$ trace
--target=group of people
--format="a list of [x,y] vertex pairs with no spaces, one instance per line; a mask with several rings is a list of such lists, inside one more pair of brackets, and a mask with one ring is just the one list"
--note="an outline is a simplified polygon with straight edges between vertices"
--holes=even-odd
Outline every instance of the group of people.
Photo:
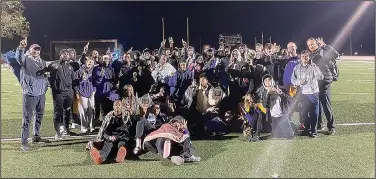
[[[139,155],[150,151],[179,165],[186,162],[198,162],[202,159],[196,155],[190,138],[217,137],[233,132],[242,132],[247,140],[253,142],[260,140],[261,133],[271,133],[272,138],[292,139],[299,133],[311,137],[317,137],[319,130],[331,135],[335,132],[334,119],[331,104],[330,85],[338,79],[339,72],[336,60],[339,54],[336,50],[319,38],[311,38],[307,40],[308,50],[303,50],[299,56],[295,42],[289,42],[285,50],[274,44],[256,44],[254,51],[243,44],[232,46],[220,44],[218,50],[205,44],[200,55],[182,39],[182,48],[176,48],[173,38],[168,38],[169,46],[166,45],[166,40],[162,41],[159,49],[153,52],[147,48],[141,52],[131,49],[120,55],[110,51],[102,55],[93,49],[89,55],[89,42],[78,59],[75,49],[60,49],[60,57],[47,66],[45,61],[40,58],[40,45],[32,44],[26,53],[27,40],[23,40],[17,49],[13,68],[20,71],[14,71],[19,80],[23,90],[23,112],[21,146],[22,151],[29,150],[28,140],[30,120],[35,110],[35,119],[32,142],[50,142],[38,136],[44,111],[46,88],[51,87],[54,107],[54,119],[55,139],[60,140],[65,136],[80,135],[70,129],[79,127],[81,135],[95,132],[97,136],[86,145],[95,164],[101,164],[112,159],[122,163],[131,147],[133,155]],[[295,111],[299,114],[300,124],[296,124],[291,121]],[[327,120],[327,130],[323,130],[322,114],[322,110]]]

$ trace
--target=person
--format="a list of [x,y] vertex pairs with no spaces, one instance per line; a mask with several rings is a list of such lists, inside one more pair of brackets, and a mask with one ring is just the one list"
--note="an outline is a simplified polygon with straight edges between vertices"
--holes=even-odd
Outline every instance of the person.
[[23,114],[21,132],[21,151],[27,151],[31,149],[28,143],[29,131],[29,126],[33,115],[35,115],[35,121],[33,125],[33,135],[32,142],[43,142],[47,143],[50,141],[40,137],[40,130],[44,114],[45,100],[45,94],[47,90],[48,86],[47,79],[45,73],[46,65],[45,61],[41,59],[40,55],[41,47],[36,44],[32,44],[27,52],[25,54],[25,49],[27,45],[27,39],[23,39],[20,43],[16,51],[16,61],[21,65],[20,74],[20,82],[22,87],[23,97]]
[[79,86],[75,86],[75,97],[78,102],[81,126],[81,133],[86,133],[89,128],[91,133],[95,130],[94,117],[94,107],[95,103],[94,98],[96,90],[96,89],[93,83],[93,78],[92,74],[94,65],[95,63],[93,59],[91,58],[87,58],[89,59],[85,60],[85,65],[81,66],[81,67],[76,73],[76,78],[79,82]]
[[[271,133],[273,138],[284,138],[291,139],[294,137],[294,133],[292,127],[290,123],[289,115],[290,111],[290,103],[292,99],[287,93],[281,86],[275,84],[274,80],[271,75],[266,75],[264,79],[265,86],[267,91],[266,104],[267,111],[267,115],[270,116],[272,129]],[[270,83],[271,85],[267,84]]]
[[167,83],[169,75],[176,72],[176,70],[171,64],[167,62],[167,58],[166,55],[161,55],[159,63],[156,68],[152,73],[152,75],[154,79],[154,81],[159,82],[163,84]]
[[302,93],[304,109],[302,113],[304,121],[304,127],[303,135],[307,135],[314,138],[317,137],[317,125],[319,109],[319,87],[318,80],[323,80],[323,74],[320,70],[316,65],[316,64],[311,61],[309,56],[310,52],[305,49],[301,54],[301,61],[294,69],[291,79],[292,84],[297,87],[301,88],[301,93]]
[[73,136],[76,135],[75,133],[70,131],[69,124],[71,119],[72,113],[73,98],[74,92],[73,90],[74,86],[75,75],[73,67],[69,64],[69,52],[65,49],[60,50],[60,59],[57,61],[50,64],[49,67],[51,70],[49,81],[51,85],[52,96],[54,105],[54,126],[56,134],[55,137],[56,140],[59,140],[65,135]]
[[[89,41],[85,46],[80,58],[78,59],[76,59],[76,54],[74,49],[73,48],[70,52],[70,59],[71,57],[70,63],[74,70],[76,74],[82,65],[86,64],[86,60],[88,59],[88,56],[86,56],[87,50],[88,52],[89,43]],[[79,103],[77,99],[78,98],[73,98],[73,104],[72,108],[73,110],[72,119],[72,123],[71,128],[76,128],[80,125],[78,124],[83,122],[80,121],[79,107]],[[78,86],[79,84],[79,83],[78,79],[75,79],[74,82],[75,86]],[[76,97],[78,93],[75,93],[75,95]],[[94,62],[95,64],[95,61]]]
[[267,111],[270,110],[269,105],[269,96],[268,91],[274,87],[275,87],[275,84],[272,75],[268,74],[267,74],[262,77],[262,86],[259,87],[256,91],[255,95],[257,104],[256,105],[260,112],[257,113],[257,120],[252,120],[254,121],[252,125],[252,134],[250,140],[251,142],[255,142],[259,140],[260,140],[260,136],[261,132],[270,132],[271,130],[271,113]]
[[335,133],[334,118],[331,101],[331,83],[338,78],[338,73],[334,67],[336,67],[336,59],[340,54],[332,47],[324,42],[322,38],[317,39],[311,38],[307,40],[307,45],[310,51],[311,51],[310,55],[310,59],[319,67],[324,76],[324,80],[319,80],[319,98],[322,109],[322,111],[320,106],[319,108],[318,127],[319,131],[322,127],[322,112],[323,110],[327,120],[327,129],[326,133],[330,135]]
[[102,118],[104,119],[107,114],[107,113],[111,111],[113,105],[111,100],[107,98],[115,86],[116,82],[114,70],[110,65],[110,58],[108,55],[104,55],[103,58],[103,63],[93,68],[93,76],[94,86],[96,87],[95,100],[94,98],[95,104],[95,121],[99,121],[99,117],[102,112]]
[[200,162],[201,158],[194,155],[196,149],[194,148],[190,138],[189,132],[187,128],[187,123],[182,116],[177,116],[168,123],[164,124],[158,129],[152,132],[144,138],[143,146],[144,150],[149,151],[158,155],[163,158],[170,158],[173,163],[177,165],[180,165],[186,162]]
[[172,80],[175,82],[171,84],[170,83],[170,88],[174,88],[171,90],[171,95],[178,103],[176,104],[180,104],[181,99],[182,100],[184,94],[187,89],[192,83],[192,82],[194,79],[193,72],[187,70],[187,64],[185,61],[181,61],[179,65],[180,68],[179,69],[175,74],[176,78],[176,80]]
[[161,112],[161,107],[159,103],[154,103],[152,107],[152,111],[148,113],[148,106],[141,106],[140,111],[141,116],[139,120],[137,121],[136,130],[136,136],[135,134],[136,140],[136,145],[134,150],[134,154],[138,154],[141,150],[141,145],[142,137],[147,135],[151,132],[159,128],[164,124],[168,122],[169,122],[168,119],[167,115]]
[[221,115],[221,102],[226,96],[225,92],[218,86],[217,87],[213,87],[209,90],[208,97],[208,101],[209,107],[205,112],[203,115],[204,124],[205,126],[205,134],[208,135],[215,136],[219,136],[227,134],[228,132],[229,121],[225,121],[223,115]]
[[123,60],[119,69],[119,73],[116,73],[116,75],[119,80],[119,88],[121,96],[123,96],[124,93],[122,89],[124,88],[124,86],[129,84],[134,85],[134,81],[132,79],[133,72],[136,72],[135,68],[132,66],[131,61],[131,54],[127,53],[124,53],[122,60],[123,58]]
[[252,129],[252,125],[256,119],[257,118],[258,108],[256,107],[255,100],[252,94],[251,93],[247,93],[242,99],[240,103],[238,105],[238,113],[239,119],[243,121],[242,129],[243,133],[243,135],[248,141],[251,136]]
[[131,124],[132,126],[132,121],[128,112],[122,109],[122,103],[120,100],[116,100],[113,105],[114,110],[110,112],[106,115],[105,119],[95,140],[98,143],[103,143],[103,147],[100,151],[98,150],[100,147],[94,145],[94,142],[89,143],[90,147],[90,156],[96,165],[102,164],[109,159],[111,152],[113,148],[117,149],[117,153],[115,161],[119,163],[123,163],[127,154],[127,148],[130,144],[130,138],[129,131]]
[[[288,91],[290,96],[294,98],[294,100],[293,104],[297,104],[292,107],[293,112],[294,111],[301,112],[297,106],[295,106],[299,103],[299,99],[301,95],[300,93],[291,82],[291,77],[294,69],[296,65],[300,63],[300,58],[298,54],[297,53],[297,47],[295,43],[290,41],[287,45],[287,49],[289,58],[284,70],[283,75],[283,88],[287,91]],[[303,115],[299,115],[299,120],[300,124],[298,128],[298,129],[303,130],[304,128],[304,124],[302,116]],[[290,120],[291,118],[293,116],[290,116]],[[290,114],[293,115],[293,113]]]

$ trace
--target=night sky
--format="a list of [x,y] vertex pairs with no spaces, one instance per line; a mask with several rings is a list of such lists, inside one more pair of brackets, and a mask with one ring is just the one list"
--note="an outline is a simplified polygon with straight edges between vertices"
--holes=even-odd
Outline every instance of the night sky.
[[[141,50],[146,47],[154,49],[159,47],[162,39],[161,17],[164,17],[165,25],[165,38],[172,36],[179,47],[181,46],[181,38],[186,39],[186,17],[189,17],[190,35],[190,44],[198,48],[200,36],[203,44],[218,46],[218,34],[242,34],[244,43],[254,48],[254,37],[257,36],[257,41],[261,42],[261,31],[264,31],[264,42],[268,41],[270,35],[272,35],[272,41],[285,47],[288,41],[295,41],[299,46],[301,51],[305,46],[306,39],[310,37],[323,37],[328,44],[333,40],[361,2],[255,2],[251,1],[231,2],[121,2],[66,2],[22,2],[26,6],[25,15],[31,24],[30,41],[44,46],[44,34],[48,35],[48,40],[77,40],[100,39],[119,39],[120,43],[127,49],[132,46]],[[354,52],[363,44],[363,53],[370,55],[375,54],[375,2],[373,6],[369,8],[353,31],[352,38]],[[338,49],[341,53],[349,51],[349,40],[342,49]]]

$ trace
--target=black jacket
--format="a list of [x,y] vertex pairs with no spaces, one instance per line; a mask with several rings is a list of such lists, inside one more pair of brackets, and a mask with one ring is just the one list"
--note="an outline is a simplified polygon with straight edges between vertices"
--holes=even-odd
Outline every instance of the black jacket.
[[332,69],[334,64],[333,64],[332,60],[335,60],[339,55],[339,53],[332,47],[328,45],[327,45],[322,48],[320,48],[310,54],[310,58],[314,64],[315,63],[318,66],[322,73],[323,73],[324,77],[323,81],[327,84],[329,84],[333,82],[333,74],[331,73],[331,69]]
[[58,62],[51,63],[48,68],[51,70],[50,75],[48,79],[53,93],[58,93],[56,94],[63,93],[73,93],[74,82],[75,78],[74,71],[73,67],[67,62],[57,61]]
[[108,141],[110,136],[115,136],[116,138],[116,140],[129,140],[130,132],[129,130],[131,126],[131,123],[127,122],[124,122],[121,116],[115,116],[117,117],[113,117],[109,123],[108,126],[105,131],[103,137]]

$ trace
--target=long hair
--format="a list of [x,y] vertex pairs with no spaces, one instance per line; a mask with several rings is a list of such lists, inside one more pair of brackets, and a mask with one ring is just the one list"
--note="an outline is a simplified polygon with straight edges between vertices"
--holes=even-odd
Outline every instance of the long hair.
[[[234,49],[231,53],[231,55],[230,59],[234,59],[234,56],[233,55],[236,50],[238,53],[238,57],[237,61],[242,61],[242,59],[240,51],[238,49]],[[235,61],[234,60],[234,62],[235,62]]]

